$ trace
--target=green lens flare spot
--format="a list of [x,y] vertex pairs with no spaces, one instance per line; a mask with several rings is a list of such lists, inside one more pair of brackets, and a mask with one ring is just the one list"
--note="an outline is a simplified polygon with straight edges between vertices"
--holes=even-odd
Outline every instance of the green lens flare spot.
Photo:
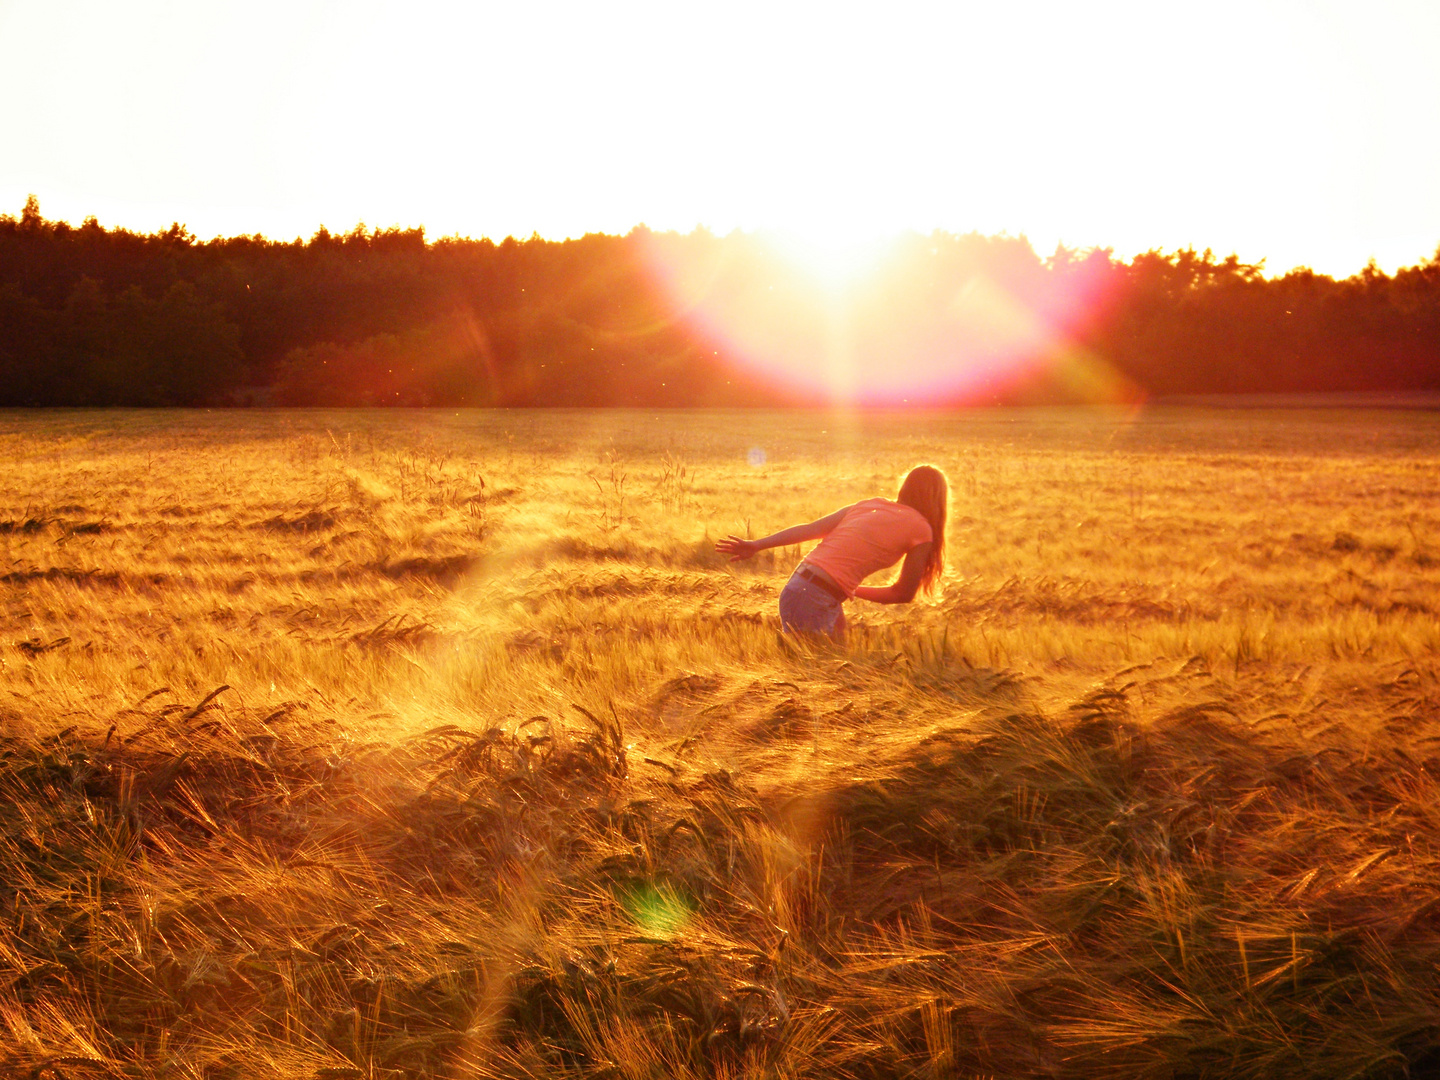
[[657,885],[644,883],[630,888],[620,896],[621,904],[639,929],[647,936],[662,938],[673,938],[682,932],[695,911],[695,905],[690,899],[666,884]]

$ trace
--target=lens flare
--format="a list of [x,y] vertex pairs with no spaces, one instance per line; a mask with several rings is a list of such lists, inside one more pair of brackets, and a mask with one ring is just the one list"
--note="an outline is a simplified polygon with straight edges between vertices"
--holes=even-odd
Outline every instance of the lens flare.
[[694,906],[688,899],[666,884],[658,885],[643,883],[627,891],[622,898],[622,905],[640,930],[651,937],[670,939],[680,935],[694,914]]
[[1111,403],[1136,401],[1139,388],[1083,343],[1085,328],[1102,315],[1120,279],[1108,256],[1039,259],[1023,238],[910,234],[880,242],[822,244],[802,233],[733,234],[727,237],[650,235],[645,255],[648,268],[682,321],[710,348],[793,402],[836,406],[949,405],[1024,399]]

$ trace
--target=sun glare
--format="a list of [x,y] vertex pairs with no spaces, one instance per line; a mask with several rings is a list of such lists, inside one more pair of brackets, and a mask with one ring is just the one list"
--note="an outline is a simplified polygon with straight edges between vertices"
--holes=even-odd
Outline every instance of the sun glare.
[[670,299],[672,320],[684,322],[712,350],[766,385],[800,401],[838,406],[947,405],[988,401],[1024,386],[1070,400],[1110,402],[1135,400],[1137,391],[1102,357],[1080,346],[1085,327],[1106,310],[1109,279],[1082,266],[1050,272],[1024,240],[908,234],[861,240],[821,232],[775,231],[721,237],[650,234],[646,251],[652,277]]
[[886,254],[895,247],[896,239],[892,236],[858,237],[836,231],[784,229],[761,233],[762,242],[785,264],[836,299],[840,299],[851,289],[880,271]]

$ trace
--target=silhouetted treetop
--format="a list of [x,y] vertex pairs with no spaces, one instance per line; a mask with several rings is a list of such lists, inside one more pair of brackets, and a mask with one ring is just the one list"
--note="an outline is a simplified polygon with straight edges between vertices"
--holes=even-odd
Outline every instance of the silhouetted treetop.
[[900,237],[873,274],[837,292],[798,272],[761,236],[658,233],[640,225],[623,236],[594,233],[568,241],[427,238],[424,229],[320,228],[307,240],[277,241],[258,234],[201,241],[179,222],[152,234],[44,219],[33,195],[17,217],[0,216],[0,405],[153,405],[271,401],[296,404],[721,405],[820,401],[824,388],[768,371],[755,356],[784,357],[791,373],[831,362],[838,319],[856,372],[932,375],[938,401],[1064,399],[1078,391],[1055,375],[1061,357],[1081,357],[1129,394],[1394,390],[1440,391],[1440,255],[1388,276],[1372,263],[1342,281],[1301,268],[1267,278],[1263,266],[1190,248],[1117,259],[1112,250],[1059,248],[1042,259],[1024,237],[937,233]]

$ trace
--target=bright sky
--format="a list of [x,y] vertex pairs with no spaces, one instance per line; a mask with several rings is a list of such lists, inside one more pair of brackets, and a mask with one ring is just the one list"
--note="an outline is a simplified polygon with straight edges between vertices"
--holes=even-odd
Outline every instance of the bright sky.
[[356,224],[426,226],[428,234],[573,236],[595,231],[785,228],[830,244],[902,229],[1025,233],[1044,255],[1058,242],[1134,251],[1192,245],[1261,260],[1273,274],[1299,264],[1346,276],[1372,256],[1387,270],[1428,259],[1440,244],[1440,3],[1430,0],[1271,0],[887,3],[737,2],[334,0],[0,0],[1,212],[16,214],[31,191],[47,217],[151,230],[179,220],[203,237],[261,231],[283,239]]

